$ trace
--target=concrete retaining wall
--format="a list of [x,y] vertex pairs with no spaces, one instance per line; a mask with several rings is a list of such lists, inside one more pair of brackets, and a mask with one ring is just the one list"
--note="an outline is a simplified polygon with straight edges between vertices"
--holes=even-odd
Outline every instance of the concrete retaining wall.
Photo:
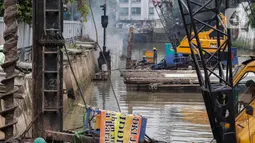
[[[90,48],[94,46],[89,46],[89,48],[85,47],[82,47],[78,49],[68,49],[71,61],[72,66],[74,70],[76,76],[80,85],[83,89],[90,83],[97,67],[97,62],[95,56],[94,57],[95,53],[96,52],[94,48]],[[16,119],[18,120],[17,127],[15,133],[20,134],[24,131],[31,121],[32,113],[32,74],[24,75],[25,74],[20,74],[15,80],[15,85],[20,87],[19,93],[17,93],[23,97],[23,99],[15,99],[15,101],[19,106],[17,110],[15,112]],[[76,84],[72,73],[71,72],[70,67],[67,61],[67,59],[64,54],[64,76],[63,83],[64,89],[69,89],[73,88],[74,90],[75,96],[78,97],[78,92]],[[64,93],[64,111],[68,111],[69,106],[68,103],[68,95]],[[4,118],[0,117],[0,126],[4,126]],[[0,72],[0,79],[1,81],[4,77],[6,75],[2,72]],[[27,135],[27,136],[31,137],[31,130]],[[0,138],[3,138],[3,133],[0,133]],[[1,87],[3,87],[4,86],[0,86],[0,93],[1,91]]]

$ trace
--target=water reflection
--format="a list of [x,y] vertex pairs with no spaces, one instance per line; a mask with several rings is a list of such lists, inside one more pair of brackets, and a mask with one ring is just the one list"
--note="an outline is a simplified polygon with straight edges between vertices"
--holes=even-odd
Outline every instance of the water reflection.
[[[117,95],[118,100],[120,104],[122,112],[127,113],[134,113],[142,115],[148,118],[147,130],[146,131],[150,137],[162,140],[169,142],[179,143],[184,142],[192,142],[194,141],[207,142],[211,141],[212,137],[209,125],[208,125],[206,116],[202,116],[199,114],[204,113],[205,110],[202,97],[200,93],[160,93],[138,92],[132,92],[126,91],[126,86],[123,82],[123,79],[119,77],[119,73],[113,73],[112,77],[112,81],[114,89]],[[116,102],[111,89],[109,82],[97,82],[90,85],[86,91],[86,98],[90,105],[98,107],[102,109],[112,110],[116,111],[118,110]],[[75,112],[70,112],[69,116],[76,116],[68,120],[69,128],[76,127],[83,124],[81,120],[77,120],[77,116],[79,119],[83,113],[84,108],[80,106],[74,106],[73,111]],[[76,102],[82,104],[81,100]]]

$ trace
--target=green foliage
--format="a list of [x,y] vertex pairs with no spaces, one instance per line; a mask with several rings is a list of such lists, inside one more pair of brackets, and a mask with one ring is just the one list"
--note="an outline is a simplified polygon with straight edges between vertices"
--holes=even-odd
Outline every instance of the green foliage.
[[[32,10],[33,12],[32,5],[32,0],[23,0],[23,2],[18,5],[18,20],[24,22],[28,24],[31,24],[32,22]],[[76,1],[78,2],[78,9],[81,14],[83,17],[86,22],[87,20],[87,16],[89,12],[89,8],[87,4],[86,5],[86,0],[68,0],[64,0],[65,3],[74,3]],[[3,16],[4,14],[4,8],[3,1],[0,0],[0,16]]]
[[[23,0],[23,2],[19,4],[18,5],[18,21],[20,21],[24,22],[28,24],[31,24],[32,20],[32,0]],[[4,1],[0,1],[0,16],[3,17],[4,15]]]
[[87,16],[89,13],[89,8],[87,3],[86,0],[64,0],[64,3],[69,3],[74,4],[72,3],[77,2],[78,6],[78,10],[81,14],[84,19],[84,21],[87,21]]
[[89,13],[89,8],[85,0],[78,0],[78,9],[83,17],[85,22],[86,20],[87,22],[87,16]]
[[18,13],[19,21],[25,22],[26,23],[30,25],[32,22],[32,10],[33,12],[32,5],[32,0],[24,0],[22,4],[21,2],[18,6]]

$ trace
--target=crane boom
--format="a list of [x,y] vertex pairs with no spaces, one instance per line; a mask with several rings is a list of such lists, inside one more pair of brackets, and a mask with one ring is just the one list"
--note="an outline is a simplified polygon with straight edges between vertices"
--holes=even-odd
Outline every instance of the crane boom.
[[160,19],[162,25],[165,31],[167,39],[170,41],[175,49],[179,44],[179,42],[176,31],[175,33],[173,29],[173,28],[175,24],[175,19],[173,15],[173,4],[172,0],[161,0],[163,1],[156,0],[152,0],[153,4]]

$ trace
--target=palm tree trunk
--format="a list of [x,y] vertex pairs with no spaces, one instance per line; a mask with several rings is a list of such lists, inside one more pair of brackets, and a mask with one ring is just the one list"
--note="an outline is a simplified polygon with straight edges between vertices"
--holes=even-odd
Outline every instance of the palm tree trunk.
[[18,28],[18,24],[16,19],[17,15],[18,8],[17,7],[17,0],[4,0],[4,5],[5,11],[4,15],[5,29],[4,36],[5,42],[4,46],[5,62],[2,66],[6,75],[5,79],[1,81],[4,85],[6,90],[5,89],[5,93],[0,96],[0,97],[4,102],[4,108],[0,113],[5,119],[5,126],[1,128],[0,128],[5,134],[5,142],[12,142],[14,134],[14,129],[13,125],[17,123],[17,122],[14,118],[14,112],[17,106],[14,103],[13,93],[17,92],[17,87],[14,87],[14,80],[16,75],[15,72],[15,67],[17,60],[18,62],[17,46],[18,38],[17,34]]

